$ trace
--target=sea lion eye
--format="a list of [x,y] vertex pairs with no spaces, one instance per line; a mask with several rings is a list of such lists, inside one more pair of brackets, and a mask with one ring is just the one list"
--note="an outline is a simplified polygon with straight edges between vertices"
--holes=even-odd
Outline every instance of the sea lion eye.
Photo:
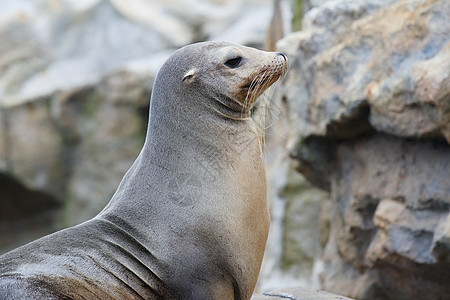
[[238,67],[238,66],[242,60],[242,57],[235,57],[237,58],[230,59],[225,62],[225,65],[231,68],[235,68]]

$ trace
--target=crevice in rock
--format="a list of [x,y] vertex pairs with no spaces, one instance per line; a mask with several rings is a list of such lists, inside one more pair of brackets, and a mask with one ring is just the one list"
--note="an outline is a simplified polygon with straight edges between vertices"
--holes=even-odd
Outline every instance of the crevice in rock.
[[335,152],[336,142],[335,140],[320,136],[308,136],[300,141],[290,153],[291,158],[295,159],[297,162],[296,170],[301,173],[315,186],[326,191],[330,191],[331,187],[330,179],[330,175],[335,165],[336,156]]
[[54,231],[58,229],[59,217],[59,213],[63,203],[58,199],[51,195],[37,190],[32,190],[28,188],[9,174],[0,173],[0,186],[2,186],[2,191],[0,194],[0,203],[2,203],[2,208],[0,211],[0,253],[4,252],[39,237]]
[[375,130],[371,125],[369,121],[370,110],[370,106],[366,100],[361,100],[363,101],[358,101],[355,105],[347,107],[347,110],[342,114],[338,120],[334,119],[329,122],[326,127],[326,136],[331,138],[348,140],[349,139],[356,139],[362,136],[373,134]]
[[[446,285],[449,293],[450,291],[450,287],[448,287],[448,278],[450,278],[450,265],[448,264],[437,265],[419,264],[399,256],[393,256],[391,261],[377,261],[375,267],[379,270],[380,280],[383,287],[388,294],[393,296],[388,299],[396,299],[395,295],[400,293],[409,299],[415,295],[427,293],[429,299],[442,299],[442,287]],[[401,286],[401,291],[399,288]]]

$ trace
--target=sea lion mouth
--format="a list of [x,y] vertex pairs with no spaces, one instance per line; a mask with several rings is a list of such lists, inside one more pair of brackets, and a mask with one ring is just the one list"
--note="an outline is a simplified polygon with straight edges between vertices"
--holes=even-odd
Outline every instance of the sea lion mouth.
[[261,72],[253,78],[254,79],[248,81],[247,84],[245,84],[240,88],[247,91],[251,89],[256,89],[257,87],[261,87],[267,84],[270,78],[272,77],[274,82],[278,79],[278,76],[275,77],[271,76],[263,76],[264,72],[265,71]]
[[278,68],[274,68],[266,67],[259,71],[256,75],[249,77],[247,81],[240,86],[241,94],[245,100],[244,99],[244,103],[251,105],[260,95],[280,78],[286,71],[286,67],[282,66],[284,67]]

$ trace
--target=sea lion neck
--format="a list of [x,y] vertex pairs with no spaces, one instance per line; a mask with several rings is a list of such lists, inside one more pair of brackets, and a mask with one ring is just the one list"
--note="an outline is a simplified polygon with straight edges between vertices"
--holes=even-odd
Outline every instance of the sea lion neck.
[[[258,160],[262,160],[260,141],[253,118],[237,118],[243,116],[236,111],[236,118],[226,117],[218,112],[222,109],[227,114],[231,114],[235,110],[222,108],[214,98],[206,98],[200,93],[192,91],[190,95],[171,97],[169,92],[165,91],[164,97],[159,93],[158,84],[155,84],[151,100],[148,129],[145,144],[138,158],[124,178],[110,204],[134,202],[138,193],[147,207],[135,213],[133,217],[142,212],[142,218],[146,220],[151,214],[153,204],[145,199],[160,199],[155,194],[162,194],[167,193],[173,174],[195,174],[199,181],[206,182],[212,177],[217,178],[222,178],[232,173],[233,165],[238,163],[242,159],[238,156],[246,151],[248,146],[251,150],[250,154]],[[205,163],[217,158],[223,159],[227,163],[210,166]],[[206,192],[205,199],[211,197]],[[199,165],[202,172],[198,173]],[[141,187],[135,190],[134,186]],[[155,178],[153,174],[159,174]],[[203,200],[199,197],[198,202]],[[121,207],[120,211],[124,211]]]

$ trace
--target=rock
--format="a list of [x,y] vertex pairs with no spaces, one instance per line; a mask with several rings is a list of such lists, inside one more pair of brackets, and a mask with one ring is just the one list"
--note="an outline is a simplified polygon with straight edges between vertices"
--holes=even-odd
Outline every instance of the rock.
[[283,151],[298,163],[297,168],[315,186],[330,192],[329,208],[324,219],[329,221],[324,252],[320,259],[325,263],[320,275],[321,289],[359,299],[411,299],[415,298],[446,299],[450,293],[448,282],[450,275],[448,260],[450,252],[449,242],[450,188],[450,151],[449,126],[450,84],[449,80],[450,44],[450,24],[447,19],[450,9],[448,1],[418,1],[414,0],[386,1],[332,1],[310,11],[305,16],[301,32],[291,34],[278,43],[279,50],[288,54],[291,68],[283,83],[279,98],[283,100],[288,130],[282,133],[289,139]]
[[[284,173],[285,169],[276,163],[277,171],[271,170],[268,175],[271,183],[270,191],[277,191],[277,194],[270,194],[271,226],[263,266],[260,274],[258,288],[265,291],[275,288],[298,286],[300,282],[309,286],[318,286],[313,274],[313,268],[322,253],[321,234],[325,234],[323,228],[327,226],[326,221],[321,218],[323,214],[321,208],[324,202],[329,198],[329,194],[311,186],[302,175],[297,173],[292,165],[284,166],[289,169]],[[278,175],[278,186],[275,181]]]
[[[439,142],[408,141],[383,135],[377,135],[357,142],[347,142],[338,146],[338,166],[332,180],[332,195],[331,230],[323,259],[325,263],[324,271],[321,276],[323,289],[361,299],[408,299],[415,295],[430,294],[438,298],[448,292],[446,282],[450,275],[445,259],[449,249],[432,240],[441,240],[445,246],[445,238],[440,239],[440,226],[445,223],[449,214],[448,197],[448,184],[445,179],[449,176],[450,159],[448,146]],[[412,281],[420,285],[420,291],[410,287]],[[437,164],[442,164],[442,168],[435,168]],[[433,274],[441,274],[440,280]],[[405,279],[398,281],[398,275]],[[421,174],[428,174],[426,178]]]
[[450,257],[449,253],[450,245],[450,213],[446,218],[444,217],[440,220],[436,228],[433,238],[433,242],[431,247],[432,249],[432,253],[436,261],[443,263],[450,263]]
[[1,109],[2,113],[2,125],[3,139],[0,143],[3,144],[4,154],[3,158],[5,167],[7,172],[17,178],[20,178],[24,185],[32,189],[45,190],[56,197],[61,199],[64,188],[64,171],[60,168],[64,163],[64,159],[62,153],[62,143],[57,129],[52,122],[51,111],[47,101],[35,101],[19,106]]
[[0,202],[2,205],[0,212],[0,253],[10,250],[26,242],[31,238],[38,238],[45,234],[56,230],[59,226],[59,216],[61,212],[62,203],[50,195],[39,191],[27,189],[25,186],[10,176],[0,173],[0,184],[2,191],[0,194]]
[[302,288],[289,288],[291,289],[286,289],[264,293],[263,295],[259,294],[254,294],[251,299],[254,300],[263,300],[267,299],[268,300],[281,299],[304,300],[352,300],[349,298],[334,294],[323,291],[315,290],[309,290]]
[[96,87],[83,90],[58,100],[59,109],[57,123],[64,136],[67,146],[65,151],[69,164],[64,167],[68,170],[67,179],[67,196],[73,200],[67,203],[67,210],[73,212],[64,219],[69,224],[75,224],[83,221],[93,216],[103,208],[112,196],[120,181],[139,153],[145,138],[148,114],[149,79],[126,71],[119,71],[103,79]]
[[[229,41],[233,41],[239,44],[245,44],[253,46],[257,46],[263,41],[264,41],[266,29],[269,20],[270,20],[272,11],[271,6],[260,6],[256,2],[254,7],[247,7],[246,17],[237,20],[223,32],[219,32],[212,35],[210,39],[219,41],[222,40]],[[266,26],[261,27],[261,20],[268,20],[264,23]],[[247,28],[250,30],[242,30],[242,28]]]
[[[297,96],[300,105],[289,112],[298,124],[298,134],[303,136],[311,134],[342,138],[351,138],[356,135],[366,132],[371,128],[403,137],[445,137],[447,133],[445,126],[447,118],[448,78],[447,66],[449,54],[448,37],[450,27],[442,12],[448,9],[446,3],[430,1],[402,1],[386,7],[382,6],[394,1],[374,1],[364,2],[339,1],[329,3],[313,10],[305,16],[303,31],[291,35],[279,43],[280,49],[288,53],[293,65],[298,65],[295,70],[291,70],[288,84],[294,88],[289,90],[289,97]],[[425,97],[425,89],[436,96],[432,102]],[[307,80],[313,76],[314,84]],[[370,109],[370,118],[366,117]],[[432,67],[439,63],[439,68]],[[328,20],[334,20],[329,25]]]
[[314,262],[319,256],[321,252],[320,238],[321,220],[317,217],[321,215],[321,208],[324,202],[329,199],[329,194],[320,190],[310,186],[303,176],[299,176],[299,174],[295,174],[296,170],[292,168],[288,177],[292,179],[285,187],[279,196],[285,199],[286,203],[285,212],[283,223],[283,238],[282,242],[283,250],[283,254],[281,264],[281,269],[297,269],[297,271],[312,269]]
[[177,48],[190,43],[194,38],[194,34],[187,25],[180,21],[175,14],[172,13],[165,8],[160,1],[131,0],[126,2],[115,0],[110,1],[114,6],[116,10],[129,19],[137,23],[147,24],[156,30],[161,35],[168,38],[171,44]]

